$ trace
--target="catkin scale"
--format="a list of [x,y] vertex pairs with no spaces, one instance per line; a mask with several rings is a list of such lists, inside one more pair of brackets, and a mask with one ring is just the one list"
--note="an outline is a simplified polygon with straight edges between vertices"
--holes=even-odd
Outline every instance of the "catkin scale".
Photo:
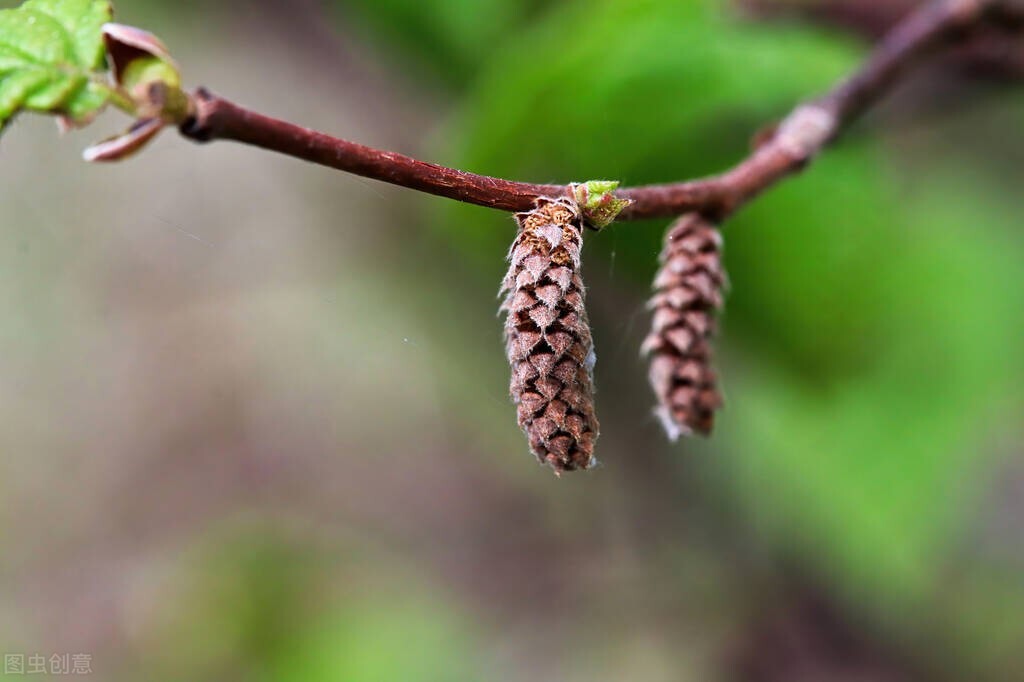
[[510,267],[501,289],[504,299],[506,352],[511,368],[510,392],[517,409],[518,422],[528,439],[530,447],[540,462],[550,465],[556,473],[589,468],[595,464],[593,452],[599,428],[594,409],[592,370],[595,360],[591,333],[584,305],[584,287],[579,273],[583,226],[580,210],[575,201],[565,198],[541,198],[534,210],[516,215],[519,230],[509,253]]
[[659,403],[656,412],[670,438],[674,440],[683,434],[709,434],[713,427],[715,411],[723,405],[717,386],[717,378],[712,366],[712,338],[716,330],[715,314],[722,306],[726,278],[721,261],[721,237],[715,225],[698,213],[682,215],[667,231],[659,269],[654,282],[655,293],[649,304],[652,313],[652,330],[642,345],[642,352],[650,358],[649,379]]

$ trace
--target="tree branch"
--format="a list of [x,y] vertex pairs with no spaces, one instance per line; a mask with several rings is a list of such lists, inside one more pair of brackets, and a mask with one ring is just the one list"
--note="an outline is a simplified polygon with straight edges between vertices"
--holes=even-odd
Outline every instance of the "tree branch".
[[[983,26],[993,26],[1010,31],[1024,29],[1024,7],[1019,0],[932,0],[910,14],[887,35],[858,71],[820,98],[798,106],[748,158],[723,174],[693,181],[619,189],[615,196],[632,201],[618,219],[669,217],[697,210],[721,219],[773,184],[805,167],[822,150],[890,90],[913,67],[942,48],[962,42]],[[347,141],[247,110],[202,88],[193,95],[194,115],[181,126],[181,134],[196,141],[233,140],[377,180],[465,202],[508,211],[529,211],[539,196],[559,196],[569,193],[570,185],[538,185],[472,174]]]
[[[807,19],[822,24],[838,26],[856,33],[874,42],[878,40],[919,4],[921,0],[821,0],[813,2],[802,0],[736,0],[744,10],[756,19]],[[992,79],[1017,80],[1024,76],[1024,43],[1008,32],[986,27],[967,43],[950,50],[951,65],[970,74]]]

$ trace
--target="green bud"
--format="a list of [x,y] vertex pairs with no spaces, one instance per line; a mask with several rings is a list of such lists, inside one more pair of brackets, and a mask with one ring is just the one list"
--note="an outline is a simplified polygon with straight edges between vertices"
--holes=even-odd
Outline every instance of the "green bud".
[[622,210],[631,204],[631,200],[618,198],[613,194],[619,185],[618,181],[595,180],[571,185],[573,196],[578,204],[588,225],[594,229],[599,230],[605,228],[613,222]]

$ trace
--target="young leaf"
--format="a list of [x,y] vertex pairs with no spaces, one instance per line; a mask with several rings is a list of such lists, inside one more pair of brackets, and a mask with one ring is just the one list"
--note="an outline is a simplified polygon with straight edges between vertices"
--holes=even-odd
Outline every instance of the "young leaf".
[[614,196],[614,192],[619,186],[619,181],[600,181],[596,180],[572,185],[572,193],[583,211],[583,215],[587,224],[594,229],[599,230],[609,226],[615,219],[632,201],[625,199],[619,199]]
[[155,35],[138,28],[120,24],[108,23],[103,26],[102,33],[113,77],[119,89],[127,98],[136,118],[135,123],[124,133],[102,141],[86,149],[83,154],[85,161],[100,162],[118,161],[133,155],[144,147],[168,124],[178,125],[191,114],[191,101],[182,88],[178,68],[166,47]]
[[28,0],[19,7],[0,11],[0,130],[16,112],[23,109],[60,114],[75,123],[83,123],[97,113],[109,99],[111,90],[93,78],[103,70],[104,51],[101,28],[112,16],[111,4],[105,0]]

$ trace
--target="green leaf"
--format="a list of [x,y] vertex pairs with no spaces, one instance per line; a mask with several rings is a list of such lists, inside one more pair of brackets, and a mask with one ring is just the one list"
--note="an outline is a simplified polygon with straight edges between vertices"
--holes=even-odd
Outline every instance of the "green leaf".
[[111,4],[105,0],[29,0],[18,7],[0,11],[0,129],[15,114],[24,109],[65,115],[75,122],[83,122],[100,110],[111,96],[106,86],[94,79],[103,69],[104,55],[101,28],[112,17]]

